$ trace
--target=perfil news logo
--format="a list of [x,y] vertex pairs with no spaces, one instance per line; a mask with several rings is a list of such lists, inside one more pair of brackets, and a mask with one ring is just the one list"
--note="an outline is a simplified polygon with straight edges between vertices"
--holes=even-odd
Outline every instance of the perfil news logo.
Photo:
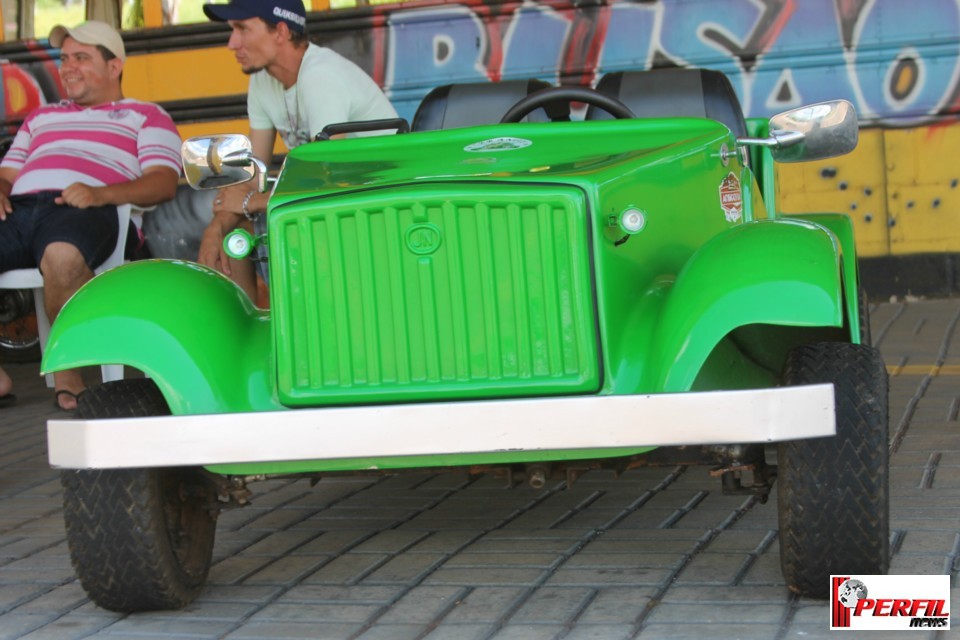
[[851,576],[831,575],[831,630],[911,630],[950,629],[950,575],[927,576],[915,575],[907,576],[901,575],[893,576],[879,575]]

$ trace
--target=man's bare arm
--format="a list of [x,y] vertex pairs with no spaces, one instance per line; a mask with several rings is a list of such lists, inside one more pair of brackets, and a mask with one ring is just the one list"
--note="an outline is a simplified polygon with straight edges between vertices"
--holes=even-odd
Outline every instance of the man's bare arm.
[[[261,160],[267,167],[271,166],[276,136],[275,129],[250,131],[253,155]],[[264,213],[266,209],[269,195],[265,193],[256,193],[248,200],[247,212],[252,213]],[[238,185],[237,189],[242,192],[242,197],[245,198],[247,193],[255,187],[251,185]]]
[[149,207],[171,199],[176,195],[179,173],[167,166],[153,166],[145,169],[142,176],[132,181],[97,187],[76,183],[69,185],[55,201],[59,204],[65,204],[79,208],[85,208],[110,204],[119,205],[130,203],[138,207]]
[[276,131],[273,129],[262,129],[264,130],[251,129],[250,132],[251,145],[253,154],[267,166],[269,167],[272,161],[274,148],[276,137]]

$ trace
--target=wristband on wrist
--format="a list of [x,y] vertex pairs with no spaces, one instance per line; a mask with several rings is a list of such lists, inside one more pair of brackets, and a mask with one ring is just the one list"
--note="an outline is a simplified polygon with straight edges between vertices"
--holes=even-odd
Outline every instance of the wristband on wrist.
[[248,220],[252,221],[256,218],[248,209],[251,199],[256,192],[256,190],[251,190],[245,197],[242,203],[242,213]]

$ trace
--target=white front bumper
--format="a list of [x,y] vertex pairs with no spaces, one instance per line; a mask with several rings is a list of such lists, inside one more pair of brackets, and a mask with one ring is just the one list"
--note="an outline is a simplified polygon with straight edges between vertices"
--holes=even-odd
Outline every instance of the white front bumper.
[[185,466],[282,461],[532,451],[770,442],[835,435],[834,395],[832,384],[819,385],[758,390],[621,396],[593,396],[369,406],[246,413],[96,420],[52,420],[47,423],[50,465],[63,468],[112,468]]

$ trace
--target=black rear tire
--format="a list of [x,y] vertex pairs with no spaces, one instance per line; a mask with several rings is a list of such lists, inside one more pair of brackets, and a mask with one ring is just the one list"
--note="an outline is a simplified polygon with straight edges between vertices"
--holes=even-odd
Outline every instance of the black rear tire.
[[[205,583],[211,560],[216,524],[216,490],[199,468],[162,468],[65,471],[61,473],[67,539],[74,568],[86,593],[100,607],[117,612],[130,612],[182,608],[196,597]],[[167,415],[169,411],[163,396],[151,379],[113,381],[91,388],[80,397],[76,418],[89,419]]]
[[781,564],[786,584],[790,590],[807,597],[826,598],[829,594],[829,575],[834,574],[885,574],[889,566],[889,494],[888,379],[882,356],[873,347],[843,343],[820,343],[797,348],[788,355],[783,377],[785,385],[833,383],[835,389],[837,432],[835,437],[800,440],[780,444],[778,452],[778,488]]
[[0,338],[0,362],[15,363],[19,364],[39,362],[41,358],[41,352],[39,344],[39,338],[23,337],[7,339]]
[[8,290],[0,290],[0,362],[17,363],[39,362],[41,355],[40,343],[34,306],[34,297],[31,289]]

